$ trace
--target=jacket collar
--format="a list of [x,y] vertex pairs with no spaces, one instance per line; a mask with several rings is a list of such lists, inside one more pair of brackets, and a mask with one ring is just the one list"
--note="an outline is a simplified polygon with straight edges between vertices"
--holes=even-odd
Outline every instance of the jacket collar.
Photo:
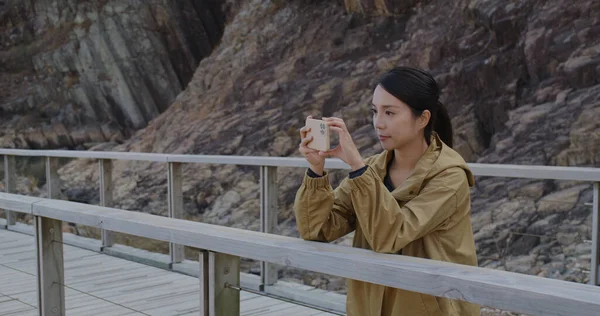
[[[445,144],[441,140],[435,132],[431,135],[430,144],[415,166],[412,172],[402,185],[394,189],[391,193],[397,200],[406,201],[410,200],[419,194],[425,181],[431,174],[433,168],[440,155]],[[387,173],[387,166],[394,157],[394,150],[387,150],[376,156],[371,165],[382,180]]]

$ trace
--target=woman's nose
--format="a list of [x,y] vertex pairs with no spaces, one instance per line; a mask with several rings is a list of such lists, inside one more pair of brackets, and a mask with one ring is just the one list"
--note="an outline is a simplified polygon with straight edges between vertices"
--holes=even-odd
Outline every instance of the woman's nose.
[[382,121],[383,120],[381,120],[376,117],[375,117],[373,122],[374,124],[375,129],[380,130],[384,128],[385,127]]

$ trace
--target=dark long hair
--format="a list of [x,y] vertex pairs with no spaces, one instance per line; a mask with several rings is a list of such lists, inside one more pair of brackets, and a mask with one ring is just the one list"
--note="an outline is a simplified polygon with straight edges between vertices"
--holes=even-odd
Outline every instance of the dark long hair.
[[422,70],[408,67],[395,67],[383,74],[379,80],[378,84],[389,93],[409,106],[416,117],[420,116],[425,110],[431,111],[431,117],[428,124],[425,128],[425,138],[428,144],[433,130],[437,133],[445,144],[451,147],[453,146],[453,131],[450,117],[445,106],[439,101],[440,91],[435,79],[428,73]]

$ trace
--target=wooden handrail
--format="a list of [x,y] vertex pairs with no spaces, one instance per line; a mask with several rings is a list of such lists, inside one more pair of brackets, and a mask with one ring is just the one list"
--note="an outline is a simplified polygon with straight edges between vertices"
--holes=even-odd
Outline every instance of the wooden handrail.
[[506,310],[537,315],[596,315],[600,307],[600,288],[595,286],[491,269],[468,266],[433,260],[398,255],[382,254],[367,250],[326,243],[305,241],[301,239],[164,217],[160,216],[74,202],[30,197],[0,192],[0,207],[17,212],[27,213],[39,218],[70,222],[203,249],[214,253],[265,261],[362,281],[443,297],[462,300]]
[[[97,159],[100,163],[100,180],[101,196],[111,196],[111,182],[109,174],[105,170],[111,160],[121,160],[163,162],[168,164],[169,189],[168,198],[170,207],[169,216],[176,218],[182,216],[181,178],[176,176],[180,163],[226,164],[254,166],[259,166],[261,170],[261,232],[271,232],[274,226],[271,220],[277,216],[277,210],[273,205],[277,202],[276,177],[276,167],[294,167],[305,168],[309,166],[304,158],[293,157],[235,156],[149,153],[95,151],[41,150],[0,149],[0,154],[5,156],[6,175],[7,191],[10,192],[16,175],[13,169],[15,156],[45,156],[48,162],[55,158],[76,158]],[[540,179],[555,180],[583,181],[595,183],[594,190],[595,199],[592,205],[592,250],[590,284],[600,285],[600,226],[599,204],[598,200],[600,177],[600,168],[523,165],[470,163],[469,166],[475,176]],[[276,280],[276,267],[261,261],[261,275],[264,283],[260,286],[273,284]],[[183,246],[170,242],[171,266],[182,260]],[[325,168],[349,170],[349,166],[339,159],[326,159]],[[113,244],[113,236],[109,230],[102,229],[102,243],[106,248]],[[14,225],[14,218],[9,210],[7,216],[7,226]]]

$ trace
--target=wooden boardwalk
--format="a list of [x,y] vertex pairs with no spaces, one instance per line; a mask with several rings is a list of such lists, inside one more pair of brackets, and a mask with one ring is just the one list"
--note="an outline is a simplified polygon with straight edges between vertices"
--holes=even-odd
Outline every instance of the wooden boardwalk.
[[[66,311],[68,315],[190,315],[199,315],[199,280],[193,277],[145,265],[71,246],[64,244],[65,283]],[[32,236],[0,229],[0,316],[12,316],[37,315],[36,262],[35,240]],[[282,315],[302,316],[309,315],[336,315],[242,291],[240,295],[241,305],[241,315],[254,316],[267,315],[271,316]]]

